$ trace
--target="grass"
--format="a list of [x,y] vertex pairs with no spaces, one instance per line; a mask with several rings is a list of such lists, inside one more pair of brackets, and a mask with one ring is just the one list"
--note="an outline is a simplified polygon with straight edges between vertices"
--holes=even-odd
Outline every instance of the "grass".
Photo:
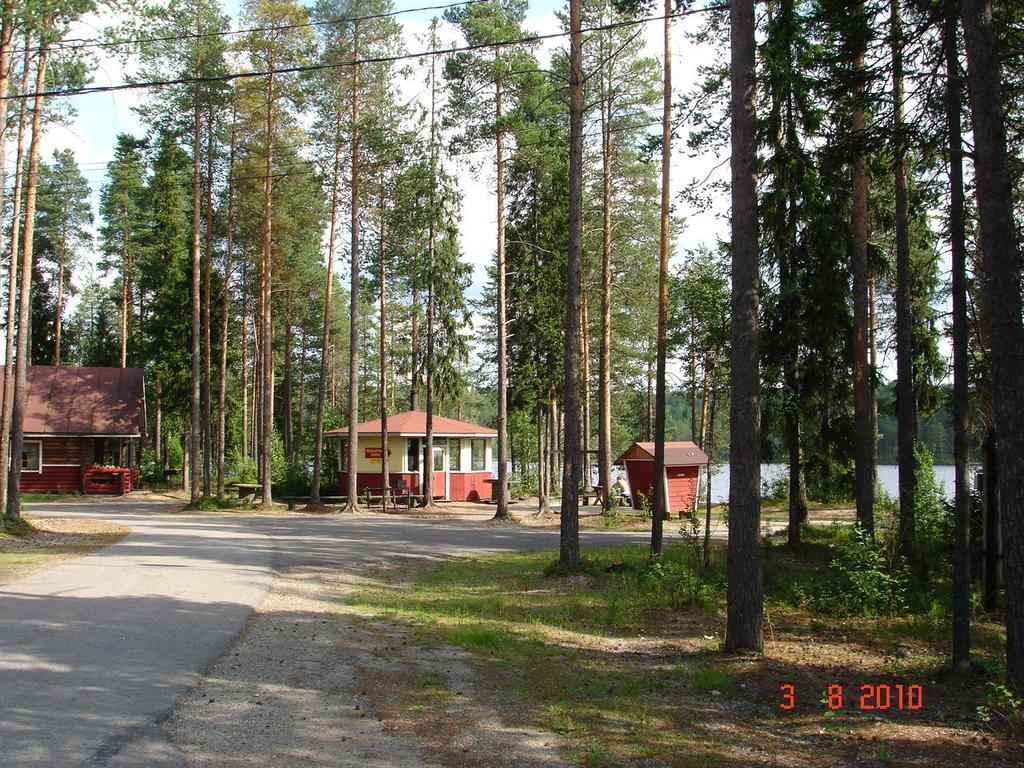
[[79,492],[65,493],[33,493],[23,492],[20,496],[22,502],[29,503],[48,503],[82,500],[85,496]]
[[112,526],[109,530],[101,532],[65,532],[57,534],[38,528],[30,520],[23,517],[18,521],[5,520],[0,533],[0,584],[10,583],[36,572],[58,565],[70,559],[90,554],[117,541],[129,532],[122,526]]
[[[418,641],[429,646],[450,645],[469,650],[478,661],[486,692],[511,719],[559,734],[574,764],[599,766],[630,765],[653,759],[669,765],[744,765],[745,743],[754,751],[770,749],[770,740],[797,721],[781,718],[776,702],[779,682],[802,680],[822,691],[836,664],[851,665],[845,672],[851,686],[858,680],[934,680],[944,669],[948,619],[917,614],[873,619],[816,615],[805,604],[806,589],[838,577],[831,571],[832,545],[849,532],[839,526],[809,527],[799,550],[767,546],[765,582],[769,640],[777,643],[763,662],[721,654],[725,600],[724,552],[715,549],[710,573],[701,574],[697,547],[685,543],[666,546],[662,562],[652,566],[645,547],[629,545],[588,550],[580,567],[569,572],[552,565],[550,553],[523,553],[452,559],[429,565],[406,565],[379,572],[349,601],[370,612],[407,624]],[[842,739],[854,739],[859,720],[847,714],[839,725],[825,717],[815,695],[800,717],[813,728],[836,733],[834,754],[809,745],[802,755],[794,735],[783,744],[791,759],[846,761]],[[975,692],[984,689],[984,677],[968,684],[938,682],[928,696],[952,701],[954,711],[941,713],[961,723],[973,713]],[[995,624],[978,623],[974,632],[976,653],[992,674],[1001,674],[1002,630]],[[828,642],[852,649],[849,660],[837,661]]]

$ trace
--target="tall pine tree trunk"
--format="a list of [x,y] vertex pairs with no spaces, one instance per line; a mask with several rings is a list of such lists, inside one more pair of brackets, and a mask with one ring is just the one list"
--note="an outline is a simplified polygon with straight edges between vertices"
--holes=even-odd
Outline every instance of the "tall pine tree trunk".
[[231,177],[234,166],[236,147],[236,132],[237,110],[233,101],[230,146],[228,164],[228,195],[226,229],[226,245],[221,312],[221,338],[218,377],[218,410],[216,472],[218,497],[223,496],[225,488],[226,418],[226,388],[231,298],[231,285],[233,262],[234,196],[234,183]]
[[33,242],[40,148],[42,137],[42,118],[49,47],[47,37],[50,30],[50,17],[48,9],[43,16],[39,38],[42,42],[38,55],[27,170],[25,186],[25,215],[22,236],[16,356],[10,446],[11,461],[7,494],[7,515],[17,521],[21,516],[21,499],[20,494],[21,460],[24,443],[24,423],[27,400],[27,369],[30,364],[31,302]]
[[56,367],[61,365],[61,358],[62,317],[64,309],[65,263],[65,244],[63,236],[58,252],[57,283],[55,301],[54,336],[54,352],[53,363]]
[[612,507],[611,482],[611,361],[612,249],[612,187],[611,183],[612,131],[611,60],[607,59],[606,65],[602,68],[601,85],[604,92],[601,101],[602,137],[602,251],[601,274],[601,312],[598,372],[598,447],[599,483],[602,488],[601,502],[604,512],[610,512]]
[[241,420],[242,458],[248,460],[250,457],[250,435],[249,400],[250,384],[248,370],[248,326],[249,322],[248,311],[248,260],[243,250],[242,256],[241,293],[242,300],[240,329],[241,333],[240,385],[242,399]]
[[954,499],[954,558],[953,591],[952,669],[962,672],[970,669],[970,622],[971,616],[970,543],[969,427],[968,422],[969,396],[969,368],[965,206],[963,171],[963,147],[961,121],[963,84],[960,75],[957,39],[958,21],[958,0],[944,0],[943,42],[946,67],[946,112],[950,191],[949,232],[952,268],[953,435],[955,472]]
[[913,318],[909,230],[909,210],[907,182],[904,114],[903,67],[903,39],[900,0],[891,0],[890,11],[893,81],[893,136],[895,145],[893,166],[895,193],[896,344],[899,488],[899,542],[902,553],[911,560],[915,557],[915,535],[914,506],[916,493],[915,458],[917,423],[917,410],[913,363]]
[[568,250],[566,280],[566,303],[564,321],[564,397],[565,423],[560,514],[560,564],[574,566],[579,562],[579,488],[581,480],[580,399],[580,329],[582,280],[583,180],[583,90],[581,12],[582,0],[570,0],[569,115]]
[[272,454],[273,432],[273,359],[271,303],[272,289],[272,169],[273,135],[274,64],[272,60],[266,86],[265,135],[265,157],[262,202],[262,237],[260,282],[261,286],[261,310],[260,349],[261,370],[260,393],[261,402],[259,455],[262,499],[261,506],[266,509],[272,507]]
[[[10,434],[14,403],[15,369],[14,365],[17,303],[15,297],[18,284],[18,269],[20,218],[24,177],[23,171],[25,128],[28,104],[26,99],[21,99],[18,108],[18,128],[14,185],[11,204],[12,216],[11,223],[8,268],[8,291],[6,313],[5,344],[2,409],[0,413],[0,467],[10,467]],[[30,68],[31,35],[26,31],[25,38],[22,78],[20,92],[27,93],[30,80]],[[0,516],[7,510],[8,485],[5,478],[0,483]]]
[[386,262],[386,220],[384,171],[380,175],[380,193],[379,274],[380,283],[379,304],[379,359],[380,366],[379,377],[381,431],[381,456],[383,496],[382,507],[386,510],[390,484],[390,478],[388,448],[388,398],[387,359]]
[[500,77],[496,80],[495,123],[498,127],[495,139],[496,158],[497,238],[496,289],[497,301],[496,313],[497,335],[497,378],[498,399],[497,428],[497,478],[496,511],[493,519],[510,520],[508,489],[508,467],[509,449],[507,403],[508,377],[507,366],[506,279],[505,224],[504,131],[501,125],[503,117],[503,84]]
[[347,453],[348,458],[347,487],[347,511],[358,511],[358,490],[357,483],[358,461],[359,383],[359,247],[360,141],[359,118],[359,85],[360,67],[358,61],[359,39],[359,24],[357,19],[354,26],[351,119],[352,125],[351,148],[351,181],[350,312],[349,387],[349,419]]
[[190,502],[195,505],[200,495],[201,457],[201,376],[202,358],[201,335],[201,253],[200,244],[201,222],[201,149],[202,128],[199,91],[197,86],[193,90],[192,183],[191,280],[192,342],[190,447]]
[[314,454],[310,506],[318,506],[321,502],[320,498],[323,451],[323,436],[326,390],[329,373],[328,368],[330,356],[330,334],[333,311],[333,290],[335,245],[337,234],[337,225],[341,144],[339,132],[336,131],[331,193],[331,209],[325,284],[321,348],[320,371],[316,409],[316,422],[314,438]]
[[1024,410],[1020,406],[1020,383],[1024,375],[1024,324],[1022,320],[1021,278],[1021,252],[1014,220],[1012,188],[1002,107],[1000,58],[990,0],[963,0],[961,7],[964,28],[973,133],[977,204],[980,220],[980,243],[984,268],[982,287],[990,313],[991,375],[999,461],[999,492],[1001,497],[1007,640],[1007,678],[1019,691],[1024,687]]
[[651,552],[653,556],[661,556],[663,540],[663,520],[667,517],[668,505],[665,471],[665,430],[668,300],[668,275],[670,248],[670,179],[672,116],[671,91],[671,61],[672,55],[670,43],[672,0],[665,0],[663,27],[663,90],[660,233],[656,354],[654,441],[655,445],[653,483]]
[[733,0],[730,6],[731,54],[731,139],[732,201],[731,224],[732,277],[731,323],[730,479],[726,651],[763,651],[763,604],[760,529],[760,452],[759,301],[757,171],[757,137],[755,59],[756,54],[754,0]]
[[851,123],[851,135],[853,146],[852,174],[851,263],[853,319],[853,366],[855,490],[857,523],[869,536],[874,537],[875,453],[874,401],[871,396],[873,371],[869,363],[870,320],[869,315],[868,199],[866,137],[866,93],[865,42],[858,37],[867,27],[865,5],[859,2],[854,13],[852,38],[855,48],[853,65],[854,77]]
[[437,169],[437,106],[436,55],[431,58],[430,161],[431,184],[429,196],[428,238],[427,249],[427,306],[426,313],[427,353],[425,367],[425,437],[423,447],[423,479],[422,490],[424,507],[433,507],[434,490],[433,485],[433,430],[435,361],[435,315],[436,309],[435,280],[436,230],[438,216],[436,206],[436,187],[433,181],[436,177]]
[[202,388],[203,410],[203,494],[209,496],[211,492],[212,426],[211,380],[212,362],[211,330],[212,312],[213,225],[214,132],[211,111],[208,107],[206,118],[206,144],[205,203],[206,210],[205,229],[205,245],[203,271],[203,304],[202,308],[203,342],[203,375]]

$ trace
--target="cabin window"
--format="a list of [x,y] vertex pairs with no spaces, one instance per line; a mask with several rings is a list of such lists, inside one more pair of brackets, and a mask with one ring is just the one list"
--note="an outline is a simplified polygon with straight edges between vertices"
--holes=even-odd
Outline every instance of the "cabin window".
[[485,471],[485,439],[473,439],[471,445],[471,449],[472,455],[471,464],[472,472]]
[[407,439],[407,472],[419,472],[420,462],[419,445],[417,439]]
[[448,439],[448,451],[449,469],[452,471],[461,471],[461,439]]
[[339,471],[347,471],[348,467],[348,449],[347,440],[339,440]]
[[41,472],[41,457],[42,453],[41,446],[41,441],[26,441],[23,445],[21,461],[22,470],[30,472]]
[[433,442],[433,470],[439,472],[444,470],[444,455],[446,448],[444,439]]

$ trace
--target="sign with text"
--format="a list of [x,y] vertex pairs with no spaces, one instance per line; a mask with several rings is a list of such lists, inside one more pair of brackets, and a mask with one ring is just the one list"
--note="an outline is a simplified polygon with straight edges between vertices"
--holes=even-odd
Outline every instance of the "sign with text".
[[[375,462],[381,461],[383,453],[383,449],[380,447],[366,447],[364,450],[364,454],[365,458]],[[389,457],[391,454],[391,450],[387,451]]]

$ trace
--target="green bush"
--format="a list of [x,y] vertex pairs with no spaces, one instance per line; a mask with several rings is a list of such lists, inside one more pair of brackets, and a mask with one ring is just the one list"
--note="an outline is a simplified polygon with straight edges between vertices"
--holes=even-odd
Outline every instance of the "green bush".
[[908,584],[910,576],[908,567],[898,557],[891,565],[886,557],[884,547],[871,540],[859,527],[854,527],[849,536],[840,539],[829,547],[833,553],[829,566],[835,578],[831,581],[813,587],[807,601],[812,609],[824,614],[839,616],[884,616],[897,614],[906,608]]
[[142,451],[140,463],[140,482],[150,487],[164,484],[164,477],[161,464],[156,459],[156,455],[153,449],[147,448]]
[[789,491],[789,477],[788,471],[780,474],[770,476],[766,478],[762,478],[761,488],[762,496],[764,499],[774,502],[781,502],[788,499]]
[[255,458],[243,458],[239,450],[235,447],[229,454],[227,458],[227,465],[226,474],[229,479],[235,482],[246,483],[253,483],[257,482],[258,476],[258,468]]
[[916,541],[921,560],[929,564],[944,563],[948,565],[950,558],[950,549],[953,536],[953,517],[951,505],[946,501],[942,488],[935,478],[934,461],[931,451],[923,443],[917,443],[915,450],[915,471],[916,489],[914,499],[915,531]]
[[990,690],[985,699],[983,704],[977,707],[978,718],[986,726],[994,730],[1004,732],[1015,738],[1024,738],[1024,700],[1005,685],[989,682]]

